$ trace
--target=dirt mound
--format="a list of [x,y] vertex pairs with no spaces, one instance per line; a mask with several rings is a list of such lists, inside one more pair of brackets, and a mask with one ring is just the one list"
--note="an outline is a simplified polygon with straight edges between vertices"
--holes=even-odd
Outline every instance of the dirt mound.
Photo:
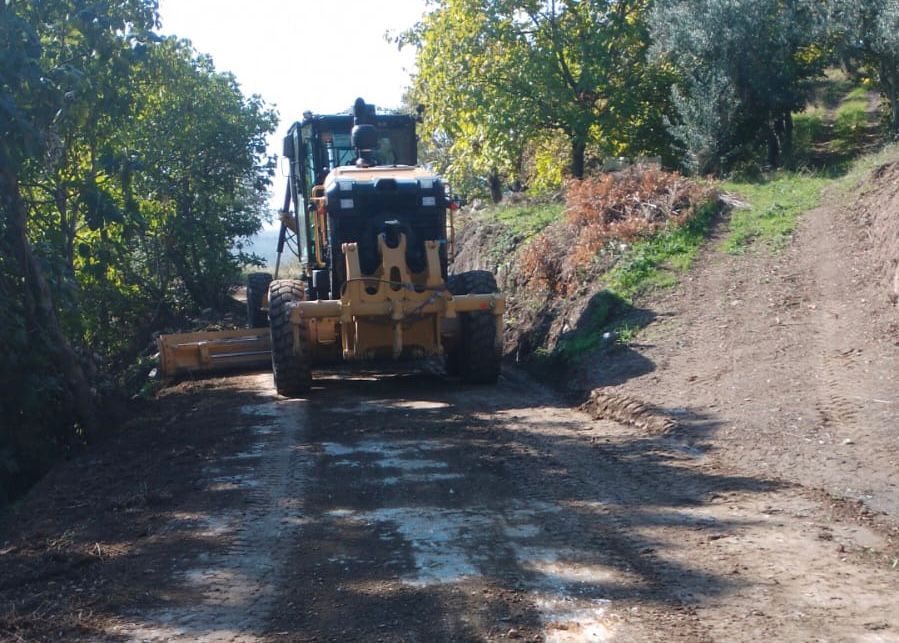
[[511,265],[509,252],[513,252],[523,242],[523,238],[517,235],[511,234],[507,227],[501,223],[471,219],[458,221],[459,230],[455,240],[456,252],[452,265],[454,274],[474,270],[488,270],[495,273],[500,287],[505,287],[505,278],[510,272]]
[[602,389],[595,389],[591,394],[588,400],[580,408],[596,419],[606,419],[637,427],[653,435],[662,435],[675,429],[678,424],[676,419],[635,398],[629,396],[607,392]]
[[893,161],[879,166],[872,171],[858,202],[858,207],[854,211],[857,221],[862,227],[863,233],[871,244],[875,263],[880,268],[874,277],[877,281],[878,289],[883,288],[892,303],[899,304],[899,215],[899,161]]

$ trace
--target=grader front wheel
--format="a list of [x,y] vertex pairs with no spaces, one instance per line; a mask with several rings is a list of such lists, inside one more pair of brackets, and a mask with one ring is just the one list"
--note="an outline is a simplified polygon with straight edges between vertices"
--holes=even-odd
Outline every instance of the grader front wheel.
[[[501,344],[497,342],[495,317],[491,311],[477,311],[475,312],[460,313],[460,336],[454,346],[447,352],[445,364],[448,375],[459,375],[464,382],[474,384],[493,384],[497,382],[501,368]],[[498,292],[494,275],[487,271],[479,271],[466,272],[451,276],[448,285],[453,295],[479,294],[489,294]]]
[[290,320],[291,304],[305,300],[305,283],[294,280],[276,280],[271,283],[269,290],[269,311],[271,335],[271,348],[274,382],[279,394],[289,397],[299,396],[309,391],[311,384],[311,373],[305,328],[300,325],[300,349],[295,351],[293,326]]

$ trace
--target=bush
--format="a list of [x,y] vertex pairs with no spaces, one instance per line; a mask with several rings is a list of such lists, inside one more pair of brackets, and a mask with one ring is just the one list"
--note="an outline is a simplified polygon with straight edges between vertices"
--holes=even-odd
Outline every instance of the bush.
[[622,246],[654,235],[664,229],[678,228],[694,217],[699,206],[709,201],[714,191],[708,185],[651,166],[635,166],[619,172],[570,181],[566,190],[566,207],[564,219],[550,226],[532,242],[523,258],[523,272],[529,282],[558,294],[565,295],[612,264],[621,253]]

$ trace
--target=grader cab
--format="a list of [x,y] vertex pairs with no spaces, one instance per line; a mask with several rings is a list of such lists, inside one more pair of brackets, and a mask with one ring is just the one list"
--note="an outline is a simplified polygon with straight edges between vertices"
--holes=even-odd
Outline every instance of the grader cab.
[[[342,361],[397,360],[443,357],[448,373],[470,383],[495,383],[500,372],[504,302],[491,273],[479,270],[448,276],[448,259],[453,253],[452,203],[445,183],[437,176],[417,165],[414,116],[380,113],[358,98],[351,114],[322,116],[309,113],[291,127],[284,141],[284,154],[290,165],[288,186],[280,216],[281,226],[274,277],[261,272],[250,276],[247,288],[248,323],[252,326],[269,326],[270,337],[248,331],[241,339],[223,338],[227,342],[246,342],[237,350],[208,341],[206,355],[224,354],[218,362],[223,365],[234,359],[257,359],[261,343],[268,339],[277,392],[291,397],[310,390],[313,367]],[[290,279],[280,278],[285,251],[295,255],[301,273]],[[185,340],[181,361],[201,362]]]

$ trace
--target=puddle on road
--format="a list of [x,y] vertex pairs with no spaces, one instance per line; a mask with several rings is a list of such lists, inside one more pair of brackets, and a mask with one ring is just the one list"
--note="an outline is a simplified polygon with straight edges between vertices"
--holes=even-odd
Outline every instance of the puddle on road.
[[[488,543],[480,543],[483,533],[491,527],[492,521],[488,515],[466,511],[455,511],[433,507],[397,507],[356,514],[353,518],[368,523],[391,523],[403,539],[411,545],[416,566],[415,573],[401,578],[405,583],[417,587],[459,582],[471,577],[480,576],[479,565],[487,562],[491,553]],[[400,559],[391,562],[401,563]]]
[[[607,641],[612,634],[607,611],[608,600],[595,598],[596,588],[614,581],[617,585],[628,580],[614,568],[576,561],[590,554],[567,548],[555,549],[528,545],[543,532],[538,525],[554,519],[559,508],[539,504],[529,509],[517,507],[507,514],[483,507],[455,510],[439,507],[396,507],[360,512],[344,509],[328,512],[333,516],[367,525],[382,524],[391,526],[400,538],[411,547],[416,570],[399,578],[403,583],[418,588],[458,583],[484,576],[496,576],[490,570],[496,555],[496,543],[489,535],[504,532],[519,570],[525,571],[522,586],[529,592],[544,625],[546,642]],[[533,522],[525,524],[509,524],[509,515],[520,517],[529,515]],[[399,555],[388,564],[402,565],[406,559]],[[341,559],[340,563],[353,562]]]
[[449,467],[447,462],[424,456],[448,448],[444,444],[434,441],[404,441],[392,442],[367,440],[351,445],[336,443],[323,443],[322,446],[326,454],[335,458],[329,465],[341,467],[360,467],[371,466],[383,469],[398,469],[402,471],[414,471],[419,472],[411,475],[392,476],[380,482],[393,485],[403,482],[429,482],[459,478],[462,474],[436,473],[432,474],[420,473],[426,470],[443,470]]
[[389,476],[382,479],[383,484],[392,486],[402,484],[443,482],[462,479],[465,475],[458,473],[430,473],[420,474],[411,473],[401,476]]

